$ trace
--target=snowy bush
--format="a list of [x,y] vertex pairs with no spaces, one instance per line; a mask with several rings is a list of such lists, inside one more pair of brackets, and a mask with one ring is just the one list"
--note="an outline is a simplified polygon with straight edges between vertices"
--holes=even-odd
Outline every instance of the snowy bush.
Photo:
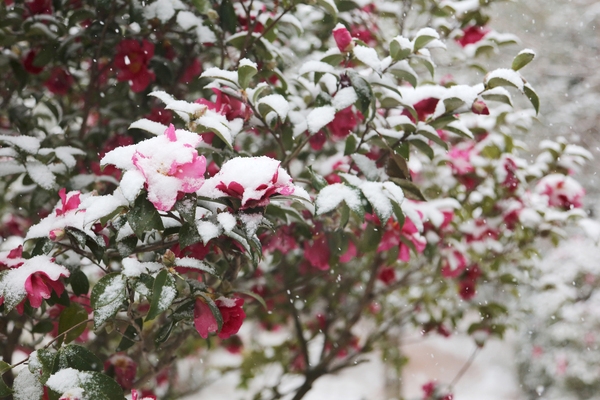
[[[561,140],[543,142],[534,159],[518,138],[534,122],[540,99],[520,72],[536,55],[526,48],[495,70],[485,71],[475,59],[517,40],[513,35],[493,31],[481,2],[440,0],[404,1],[205,1],[158,0],[147,4],[120,0],[5,1],[0,13],[1,68],[5,78],[0,111],[1,243],[0,252],[0,335],[3,339],[0,396],[59,399],[174,398],[201,388],[218,371],[239,370],[242,389],[268,368],[276,378],[248,398],[302,398],[319,378],[360,363],[366,353],[378,351],[385,361],[400,369],[404,359],[395,342],[396,327],[413,326],[423,332],[447,335],[464,329],[482,347],[488,337],[502,337],[520,307],[518,286],[531,280],[540,239],[559,243],[566,225],[586,217],[581,208],[584,189],[571,175],[591,156],[586,150]],[[186,379],[178,365],[191,358],[201,360],[222,348],[238,355],[234,367],[203,365],[199,379]],[[425,399],[451,399],[451,386],[431,383],[423,387]],[[258,332],[287,331],[284,340],[264,342]],[[436,65],[437,56],[453,68],[455,78]],[[237,335],[244,325],[250,334]]]

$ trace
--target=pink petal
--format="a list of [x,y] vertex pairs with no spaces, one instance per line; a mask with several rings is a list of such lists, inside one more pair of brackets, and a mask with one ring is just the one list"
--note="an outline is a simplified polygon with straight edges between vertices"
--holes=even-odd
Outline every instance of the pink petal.
[[200,299],[196,299],[194,311],[194,323],[195,327],[199,334],[202,338],[207,339],[210,333],[218,332],[218,325],[214,316],[211,311],[209,306]]

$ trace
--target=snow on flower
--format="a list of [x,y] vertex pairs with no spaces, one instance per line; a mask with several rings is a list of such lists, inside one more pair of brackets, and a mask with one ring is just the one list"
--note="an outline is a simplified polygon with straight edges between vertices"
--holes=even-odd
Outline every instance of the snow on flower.
[[472,25],[463,29],[462,35],[455,40],[461,45],[459,46],[465,47],[470,44],[473,44],[478,42],[486,36],[491,30],[483,26]]
[[[229,299],[221,297],[215,301],[223,320],[223,323],[220,331],[217,336],[222,339],[226,339],[238,332],[246,316],[243,308],[244,300],[240,298]],[[194,314],[194,322],[196,329],[202,338],[208,338],[210,333],[216,333],[218,329],[217,322],[208,305],[202,298],[196,299]]]
[[561,208],[565,210],[582,207],[582,201],[585,194],[585,190],[577,181],[570,177],[560,174],[550,174],[540,180],[536,186],[535,189],[537,193],[547,196],[549,206]]
[[164,134],[141,142],[137,144],[118,148],[107,153],[101,161],[101,165],[111,164],[127,171],[121,181],[121,187],[124,195],[129,201],[133,201],[145,183],[148,191],[148,200],[160,211],[170,211],[175,204],[179,192],[190,193],[197,191],[204,182],[204,174],[206,170],[206,160],[204,156],[200,156],[195,148],[201,141],[200,136],[189,131],[177,130],[171,124]]
[[350,33],[346,27],[340,23],[338,23],[333,30],[334,39],[338,48],[342,52],[347,52],[352,50],[353,46],[353,41],[352,37]]
[[[44,255],[40,255],[29,259],[25,259],[14,257],[12,258],[16,264],[22,263],[1,273],[0,278],[0,304],[4,303],[10,309],[16,306],[18,311],[22,313],[24,305],[23,300],[27,299],[33,308],[37,308],[41,306],[43,300],[50,298],[53,290],[59,296],[64,292],[64,285],[59,281],[60,277],[69,277],[70,273],[65,267],[54,263],[51,257]],[[16,261],[20,259],[18,263]]]
[[308,199],[308,195],[305,190],[293,184],[290,176],[280,165],[280,161],[264,156],[259,157],[240,157],[232,159],[226,162],[215,176],[206,180],[204,184],[197,193],[201,196],[209,197],[213,199],[228,196],[241,199],[241,209],[267,206],[270,202],[269,198],[275,194],[288,195],[296,195]]
[[148,65],[154,54],[154,45],[146,40],[139,41],[134,39],[124,39],[117,46],[117,52],[114,63],[116,67],[119,71],[117,77],[117,81],[128,81],[131,87],[134,92],[141,92],[149,85],[151,81],[155,79],[155,74],[148,70]]

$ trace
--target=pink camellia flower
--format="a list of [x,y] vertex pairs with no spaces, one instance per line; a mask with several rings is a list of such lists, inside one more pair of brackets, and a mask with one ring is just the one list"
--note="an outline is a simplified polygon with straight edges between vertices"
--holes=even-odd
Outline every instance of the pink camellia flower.
[[[430,97],[419,101],[412,105],[414,109],[417,114],[418,121],[425,121],[428,116],[434,113],[438,103],[440,99],[436,98]],[[402,114],[410,118],[413,122],[417,122],[413,116],[409,111],[405,109]]]
[[448,393],[444,394],[440,394],[438,385],[434,381],[430,381],[423,385],[422,388],[424,395],[423,400],[453,400],[453,395]]
[[376,44],[376,40],[371,30],[364,26],[353,25],[350,30],[351,36],[360,40],[370,46],[374,46]]
[[468,264],[467,259],[464,254],[460,250],[453,249],[446,253],[444,258],[442,261],[442,265],[441,272],[443,276],[447,278],[451,278],[458,277],[467,268]]
[[74,83],[73,77],[64,69],[59,67],[55,67],[51,72],[50,77],[44,82],[44,86],[51,92],[57,95],[67,95],[71,88]]
[[154,55],[154,44],[146,40],[139,41],[134,39],[124,39],[117,46],[117,53],[115,57],[114,63],[118,70],[117,81],[128,81],[133,92],[142,92],[155,78],[155,74],[147,69],[150,61]]
[[6,266],[8,261],[14,266],[4,273],[2,280],[0,280],[0,304],[4,303],[9,310],[15,307],[22,314],[24,306],[24,300],[28,300],[32,308],[39,308],[44,300],[50,298],[53,290],[59,296],[63,293],[64,289],[63,283],[59,281],[60,277],[68,277],[70,274],[69,270],[62,266],[54,263],[51,257],[44,255],[37,256],[29,259],[23,259],[17,256],[17,254],[12,254],[12,258],[7,257],[2,261]]
[[575,180],[568,176],[560,174],[550,174],[541,179],[535,187],[535,191],[540,194],[547,196],[548,200],[548,206],[555,207],[565,210],[582,207],[582,201],[585,194],[585,189]]
[[463,34],[459,38],[455,39],[457,43],[464,47],[470,44],[473,44],[478,42],[486,36],[490,31],[489,29],[483,26],[472,25],[463,29]]
[[116,381],[123,389],[127,390],[132,388],[137,372],[137,365],[133,359],[123,354],[114,354],[104,362],[104,368],[109,376],[113,376]]
[[226,162],[219,171],[211,178],[207,179],[202,187],[198,192],[199,195],[211,198],[218,198],[228,196],[242,200],[240,209],[246,209],[267,206],[270,202],[269,198],[275,194],[288,195],[297,195],[308,199],[308,194],[303,189],[292,184],[292,180],[288,173],[280,166],[280,161],[264,156],[259,157],[237,157]]
[[394,247],[399,247],[398,259],[407,263],[410,259],[410,247],[400,239],[402,237],[413,244],[418,253],[422,253],[427,245],[425,238],[420,233],[415,224],[410,218],[406,218],[404,225],[400,229],[399,223],[392,218],[390,218],[384,228],[385,228],[381,241],[376,252],[381,252],[389,250]]
[[101,161],[101,165],[111,164],[126,171],[121,181],[123,186],[127,188],[127,195],[134,198],[144,184],[148,191],[148,200],[160,211],[168,211],[172,209],[179,193],[191,193],[196,191],[204,184],[204,174],[206,170],[206,160],[204,156],[200,156],[195,148],[202,140],[200,136],[192,132],[180,130],[176,131],[172,123],[163,135],[152,138],[133,145],[116,148],[105,155]]
[[472,112],[479,115],[490,115],[489,110],[486,103],[482,100],[480,99],[476,99],[473,103],[471,109]]
[[328,270],[330,266],[329,265],[330,251],[326,236],[322,232],[318,232],[313,236],[312,241],[309,241],[304,242],[304,255],[307,261],[314,267],[321,270]]
[[465,142],[461,142],[449,150],[447,155],[454,174],[462,175],[474,172],[474,168],[471,161],[471,158],[475,151],[473,143]]
[[[244,303],[244,299],[238,298],[228,299],[230,298],[221,297],[215,302],[221,314],[223,320],[223,324],[220,331],[217,336],[222,339],[226,339],[238,332],[246,316],[242,307]],[[194,322],[196,329],[202,338],[207,339],[210,333],[216,333],[218,329],[218,324],[208,305],[203,299],[197,297],[194,310]]]
[[338,23],[333,30],[334,39],[339,50],[343,53],[351,51],[354,45],[353,42],[352,37],[350,33],[346,27],[340,23]]
[[215,103],[205,99],[200,99],[196,100],[196,103],[204,105],[210,110],[225,116],[229,122],[233,120],[233,119],[240,118],[248,120],[252,114],[252,110],[243,102],[222,92],[222,91],[216,88],[211,88],[216,97]]
[[56,208],[55,211],[56,215],[59,216],[63,215],[72,210],[77,210],[80,204],[80,191],[72,191],[67,194],[65,188],[59,189],[59,196],[61,200],[61,206]]

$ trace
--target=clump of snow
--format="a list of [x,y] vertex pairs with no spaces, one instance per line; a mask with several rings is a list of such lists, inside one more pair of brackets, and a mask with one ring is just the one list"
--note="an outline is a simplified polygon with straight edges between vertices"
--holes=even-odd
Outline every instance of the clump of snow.
[[144,17],[149,20],[154,18],[158,18],[162,23],[167,23],[175,14],[177,10],[181,10],[185,9],[185,5],[181,1],[177,0],[158,0],[144,7],[143,10]]
[[223,228],[226,233],[228,233],[232,231],[236,226],[237,222],[234,215],[230,213],[226,212],[222,213],[217,214],[217,219]]
[[131,278],[135,277],[139,277],[143,273],[155,273],[164,268],[163,264],[156,262],[141,262],[135,258],[129,257],[123,259],[122,262],[123,267],[122,274],[126,276]]
[[317,196],[315,203],[317,210],[317,214],[320,215],[331,211],[337,208],[342,201],[345,202],[348,207],[353,210],[359,210],[361,207],[361,201],[359,192],[355,189],[341,183],[334,183],[334,184],[324,187]]
[[263,97],[259,100],[258,104],[264,104],[268,106],[275,111],[281,120],[284,121],[286,118],[290,108],[289,104],[286,99],[282,96],[278,94],[274,94]]
[[15,400],[27,400],[38,399],[42,397],[44,393],[42,384],[41,383],[36,376],[31,373],[28,369],[24,368],[20,372],[15,379],[13,385],[13,391],[14,389],[13,398]]
[[346,108],[350,106],[356,102],[358,98],[356,93],[353,87],[350,86],[345,88],[340,89],[336,94],[333,99],[332,104],[338,111]]
[[315,108],[310,112],[306,118],[307,120],[308,129],[311,134],[317,133],[321,129],[334,120],[336,111],[335,107],[331,106],[324,106]]
[[64,393],[70,390],[81,388],[92,379],[92,373],[77,370],[72,368],[67,368],[61,370],[50,376],[45,385],[52,390],[59,393]]

